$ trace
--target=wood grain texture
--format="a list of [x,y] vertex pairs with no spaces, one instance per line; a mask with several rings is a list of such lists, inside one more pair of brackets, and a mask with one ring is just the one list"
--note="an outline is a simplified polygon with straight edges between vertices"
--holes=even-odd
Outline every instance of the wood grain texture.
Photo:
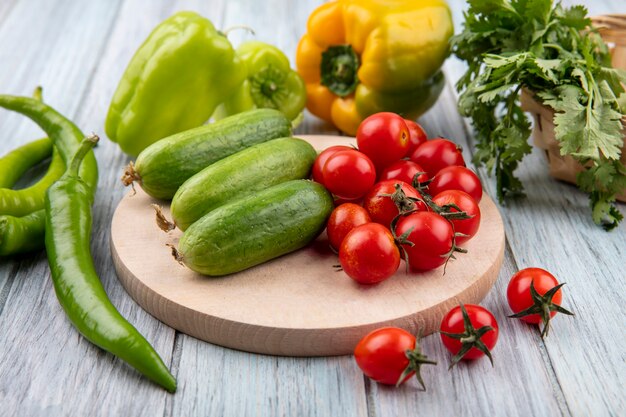
[[362,417],[368,415],[364,392],[364,378],[350,357],[318,358],[290,358],[259,355],[222,348],[191,337],[184,337],[179,373],[179,392],[170,398],[171,405],[166,414],[173,416],[271,416],[347,416]]
[[[374,329],[385,326],[399,326],[415,334],[421,329],[425,336],[434,332],[447,311],[459,303],[479,303],[493,286],[502,262],[504,251],[504,232],[501,219],[493,201],[487,195],[480,201],[481,223],[478,233],[464,246],[472,256],[459,255],[448,263],[444,274],[443,267],[427,272],[406,272],[404,262],[395,275],[382,283],[370,286],[359,285],[334,267],[339,259],[330,249],[325,233],[305,248],[241,272],[223,277],[205,277],[179,265],[171,256],[171,249],[166,245],[176,245],[182,233],[178,228],[166,234],[156,226],[152,204],[160,204],[166,217],[170,218],[169,205],[138,190],[127,194],[121,201],[114,214],[111,227],[111,249],[118,277],[131,296],[147,311],[167,324],[185,333],[219,345],[252,352],[290,356],[321,356],[351,354],[360,339]],[[336,136],[300,135],[319,151],[338,144],[355,144],[354,140]]]
[[17,0],[7,0],[0,2],[0,24],[1,26],[2,22],[11,11],[17,2]]
[[[351,357],[317,358],[283,358],[239,352],[215,346],[174,331],[147,314],[124,292],[113,270],[109,252],[109,226],[115,205],[126,191],[117,183],[122,167],[129,161],[115,145],[104,139],[96,151],[101,173],[94,213],[93,253],[107,292],[123,314],[146,335],[178,377],[179,393],[169,396],[117,360],[86,342],[67,322],[53,294],[44,253],[0,262],[0,402],[3,416],[72,416],[76,415],[193,416],[217,415],[230,416],[397,416],[402,415],[517,416],[626,416],[624,337],[622,299],[624,292],[626,228],[607,234],[590,223],[586,197],[573,187],[550,180],[542,153],[536,151],[525,160],[520,172],[527,186],[528,198],[499,207],[505,220],[508,247],[499,280],[482,304],[494,311],[503,329],[494,353],[495,369],[484,360],[445,371],[449,356],[435,335],[424,339],[425,351],[441,363],[424,371],[428,392],[418,392],[415,381],[396,391],[365,380]],[[182,0],[93,0],[1,0],[0,9],[0,93],[29,94],[35,85],[44,84],[46,100],[73,119],[87,132],[101,133],[109,101],[129,58],[152,28],[176,9],[197,10],[223,28],[244,22],[255,28],[258,39],[281,46],[293,62],[296,43],[304,31],[307,15],[323,0],[223,1]],[[504,296],[509,276],[524,266],[543,266],[567,283],[563,303],[577,314],[576,319],[557,317],[548,340],[542,342],[535,327],[504,318],[508,312]],[[466,159],[471,158],[472,130],[458,117],[452,85],[463,69],[463,64],[451,57],[445,64],[449,84],[439,103],[420,120],[430,133],[450,136],[463,144]],[[41,134],[32,124],[15,115],[0,110],[0,154]],[[336,133],[336,129],[308,115],[296,133]],[[623,2],[585,0],[592,14],[623,11]],[[458,30],[462,21],[463,0],[449,0]],[[494,195],[494,180],[483,170],[478,171],[490,195]],[[244,32],[232,32],[234,43],[252,37]]]

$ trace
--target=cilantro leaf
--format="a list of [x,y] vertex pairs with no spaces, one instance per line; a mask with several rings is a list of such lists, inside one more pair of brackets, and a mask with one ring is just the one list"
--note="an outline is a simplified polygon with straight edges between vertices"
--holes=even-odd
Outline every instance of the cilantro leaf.
[[588,11],[586,7],[582,5],[576,5],[564,10],[560,18],[561,23],[566,27],[569,27],[576,30],[581,31],[592,25],[591,24],[591,20],[587,17]]
[[[554,118],[556,140],[561,143],[561,155],[570,155],[580,158],[589,158],[597,160],[601,157],[612,159],[619,159],[623,142],[621,131],[622,126],[621,121],[622,115],[601,97],[590,98],[583,89],[570,85],[556,89],[560,93],[557,99],[543,101],[556,110]],[[607,90],[605,94],[610,95],[610,89],[607,82],[603,80],[599,86],[600,91]],[[588,101],[586,105],[581,104],[580,99]]]

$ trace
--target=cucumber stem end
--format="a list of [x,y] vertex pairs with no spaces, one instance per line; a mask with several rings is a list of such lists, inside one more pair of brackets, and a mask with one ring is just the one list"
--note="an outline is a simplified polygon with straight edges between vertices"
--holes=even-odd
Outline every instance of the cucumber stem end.
[[165,232],[169,232],[175,229],[176,225],[168,220],[163,213],[161,207],[155,203],[150,205],[155,209],[156,215],[156,222],[158,227]]

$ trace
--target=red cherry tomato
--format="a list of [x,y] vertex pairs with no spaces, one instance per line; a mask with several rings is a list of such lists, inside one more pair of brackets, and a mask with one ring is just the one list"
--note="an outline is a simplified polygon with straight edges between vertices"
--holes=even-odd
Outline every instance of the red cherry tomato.
[[410,144],[409,149],[407,153],[412,152],[415,148],[428,140],[427,135],[421,125],[412,120],[404,119],[409,131],[410,138],[409,139]]
[[331,246],[337,250],[339,250],[341,244],[346,235],[353,229],[360,225],[371,222],[370,216],[364,208],[356,204],[350,203],[344,203],[335,208],[331,214],[327,223],[327,233],[329,240]]
[[410,155],[410,160],[420,165],[428,174],[429,178],[433,178],[440,170],[448,166],[465,166],[465,162],[462,155],[461,150],[454,142],[443,138],[438,138],[427,141],[416,148]]
[[[380,175],[379,181],[393,179],[400,180],[412,185],[415,175],[420,172],[425,172],[421,166],[414,162],[409,160],[399,160],[387,166]],[[416,179],[420,182],[424,182],[428,180],[428,176],[426,174],[422,174]]]
[[396,226],[395,235],[400,236],[408,232],[407,240],[413,243],[413,247],[409,243],[401,244],[408,256],[408,262],[410,267],[415,270],[422,271],[434,269],[444,264],[447,260],[453,246],[453,240],[454,232],[452,226],[448,221],[438,214],[426,211],[418,211],[405,217],[401,217]]
[[[389,228],[392,221],[400,212],[398,208],[390,196],[396,192],[395,184],[400,184],[402,190],[407,197],[416,198],[421,198],[419,192],[412,186],[400,180],[384,180],[375,184],[365,196],[363,202],[363,206],[369,214],[373,222],[381,224]],[[427,210],[423,202],[419,201],[412,203],[406,199],[404,208],[406,212],[412,209]]]
[[424,388],[423,382],[419,374],[420,364],[436,364],[436,362],[428,360],[426,356],[422,354],[419,343],[413,335],[402,329],[394,327],[385,327],[374,330],[362,338],[355,348],[354,354],[357,364],[365,375],[379,383],[390,385],[400,385],[406,381],[418,371],[418,379]]
[[[455,236],[455,244],[463,244],[472,238],[477,232],[480,225],[481,215],[479,207],[475,200],[468,194],[462,191],[456,190],[445,190],[433,197],[433,202],[440,206],[444,206],[448,204],[453,204],[459,207],[463,211],[467,213],[472,218],[464,219],[458,219],[450,220],[454,228],[454,232],[463,234],[468,236]],[[458,212],[458,210],[451,208],[450,212]]]
[[432,181],[428,186],[429,194],[434,195],[446,190],[460,190],[465,192],[471,196],[477,203],[481,200],[483,192],[481,183],[478,177],[474,172],[467,168],[462,166],[450,166],[442,169],[436,174]]
[[[545,270],[540,268],[526,268],[515,273],[509,283],[507,290],[507,298],[509,305],[514,313],[514,317],[519,318],[527,323],[536,324],[543,322],[544,328],[542,332],[542,336],[547,335],[549,328],[549,320],[559,312],[569,315],[574,315],[562,307],[561,308],[562,294],[560,287],[565,284],[559,284],[557,280],[552,274]],[[531,283],[535,291],[535,295],[531,289]]]
[[372,115],[363,120],[359,126],[356,135],[357,143],[359,150],[367,155],[374,163],[377,169],[379,170],[405,156],[409,148],[410,142],[410,134],[407,126],[403,118],[395,113],[385,112],[381,112]]
[[366,223],[351,230],[342,241],[339,251],[339,260],[343,269],[349,277],[362,284],[373,284],[378,283],[392,276],[398,269],[400,262],[400,255],[399,250],[390,231],[382,225],[375,223]]
[[339,145],[335,145],[337,146],[332,146],[322,151],[316,158],[312,167],[312,176],[313,180],[319,183],[323,184],[323,175],[322,170],[326,162],[331,155],[338,151],[343,150],[348,150],[354,149],[348,146]]
[[[452,366],[462,359],[467,360],[477,359],[485,355],[487,355],[491,361],[491,356],[490,352],[496,344],[499,333],[499,329],[497,321],[491,312],[482,306],[469,304],[462,306],[457,306],[450,310],[443,319],[440,326],[440,331],[441,339],[444,345],[454,356],[452,360]],[[491,330],[483,329],[487,331],[479,337],[471,337],[478,336],[481,328],[486,326],[492,327]],[[464,315],[469,319],[471,326],[467,327],[464,320]],[[463,348],[468,349],[465,353],[461,352]]]
[[356,199],[363,196],[371,188],[375,181],[376,177],[376,173],[374,165],[370,159],[364,154],[351,148],[350,150],[340,150],[329,156],[322,170],[323,176],[323,183],[330,192],[343,199]]

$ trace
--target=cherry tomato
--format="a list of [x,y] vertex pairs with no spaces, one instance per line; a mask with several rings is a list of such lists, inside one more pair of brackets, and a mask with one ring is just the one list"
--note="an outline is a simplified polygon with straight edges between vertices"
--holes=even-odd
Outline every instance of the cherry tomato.
[[[565,284],[559,284],[557,280],[552,274],[545,270],[540,268],[526,268],[513,275],[509,283],[507,290],[507,299],[510,307],[515,314],[509,317],[519,318],[528,323],[534,324],[543,323],[544,327],[542,333],[542,337],[548,334],[549,328],[549,320],[559,312],[569,315],[574,315],[560,306],[562,301],[562,293],[560,287]],[[531,289],[531,284],[534,289],[534,295]]]
[[465,166],[465,162],[462,155],[461,150],[454,142],[443,138],[438,138],[426,142],[417,147],[409,156],[410,160],[420,165],[427,173],[429,178],[433,178],[440,170],[448,166]]
[[354,149],[348,146],[339,145],[335,145],[337,146],[332,146],[322,151],[316,158],[312,167],[312,176],[313,180],[319,183],[323,184],[323,175],[322,170],[326,162],[331,155],[338,151],[343,150],[348,150]]
[[387,166],[380,174],[379,181],[393,179],[400,180],[412,185],[416,174],[420,172],[425,173],[418,176],[418,182],[424,182],[429,179],[422,167],[410,160],[399,160]]
[[357,143],[359,150],[369,156],[379,170],[405,156],[408,151],[410,143],[410,134],[407,126],[403,118],[395,113],[387,112],[380,112],[372,115],[363,120],[359,126],[356,135]]
[[438,214],[427,211],[418,211],[405,217],[401,217],[396,226],[395,235],[399,237],[408,232],[407,240],[413,243],[413,246],[407,243],[401,243],[408,256],[408,262],[410,267],[415,270],[422,271],[434,269],[444,264],[452,250],[454,232],[452,226],[448,221]]
[[347,234],[354,228],[360,225],[371,222],[368,212],[362,207],[353,203],[344,203],[335,208],[331,214],[327,223],[327,233],[329,240],[331,246],[337,250],[340,248],[341,243]]
[[410,136],[409,140],[410,144],[407,154],[413,151],[415,148],[428,140],[427,135],[421,125],[412,120],[404,119],[405,122],[409,130],[409,134]]
[[450,166],[442,169],[437,173],[430,184],[428,185],[428,189],[431,195],[435,195],[446,190],[460,190],[465,192],[471,196],[477,203],[481,200],[483,192],[481,183],[477,175],[471,170],[462,166]]
[[[406,197],[417,198],[421,198],[419,192],[412,186],[400,180],[384,180],[375,184],[365,196],[363,202],[363,206],[369,214],[373,222],[381,224],[387,227],[390,227],[392,220],[398,215],[400,211],[394,202],[391,196],[396,192],[396,184],[400,184],[402,191]],[[404,211],[408,211],[413,209],[422,210],[426,210],[426,207],[422,201],[411,202],[410,200],[404,199],[401,204]]]
[[[462,304],[450,310],[444,317],[440,326],[440,331],[441,339],[444,345],[454,356],[450,367],[454,366],[459,360],[472,360],[487,355],[493,365],[492,358],[490,352],[496,344],[498,338],[499,330],[498,324],[495,318],[491,312],[482,306],[470,304]],[[468,326],[467,320],[471,323]]]
[[354,350],[354,354],[357,364],[364,374],[379,383],[398,386],[406,381],[415,374],[421,385],[425,389],[423,381],[419,372],[421,364],[429,364],[436,365],[436,362],[429,360],[422,352],[418,340],[410,333],[402,329],[394,327],[385,327],[374,330],[361,339]]
[[[433,197],[433,202],[440,206],[444,206],[448,204],[453,204],[457,206],[464,212],[471,217],[467,219],[450,219],[455,233],[460,233],[468,236],[455,236],[455,244],[463,244],[472,238],[477,232],[480,225],[481,215],[479,207],[475,200],[468,194],[459,190],[445,190]],[[459,211],[451,207],[450,212],[457,212]]]
[[329,156],[322,170],[323,176],[323,183],[330,192],[343,199],[356,199],[363,196],[371,188],[375,181],[376,177],[376,173],[374,165],[370,159],[364,154],[351,148],[350,150],[340,150]]
[[399,250],[390,231],[382,225],[375,223],[367,223],[356,227],[347,234],[340,245],[339,254],[339,260],[343,269],[349,277],[362,284],[373,284],[378,283],[392,276],[398,269],[400,262],[400,255]]

